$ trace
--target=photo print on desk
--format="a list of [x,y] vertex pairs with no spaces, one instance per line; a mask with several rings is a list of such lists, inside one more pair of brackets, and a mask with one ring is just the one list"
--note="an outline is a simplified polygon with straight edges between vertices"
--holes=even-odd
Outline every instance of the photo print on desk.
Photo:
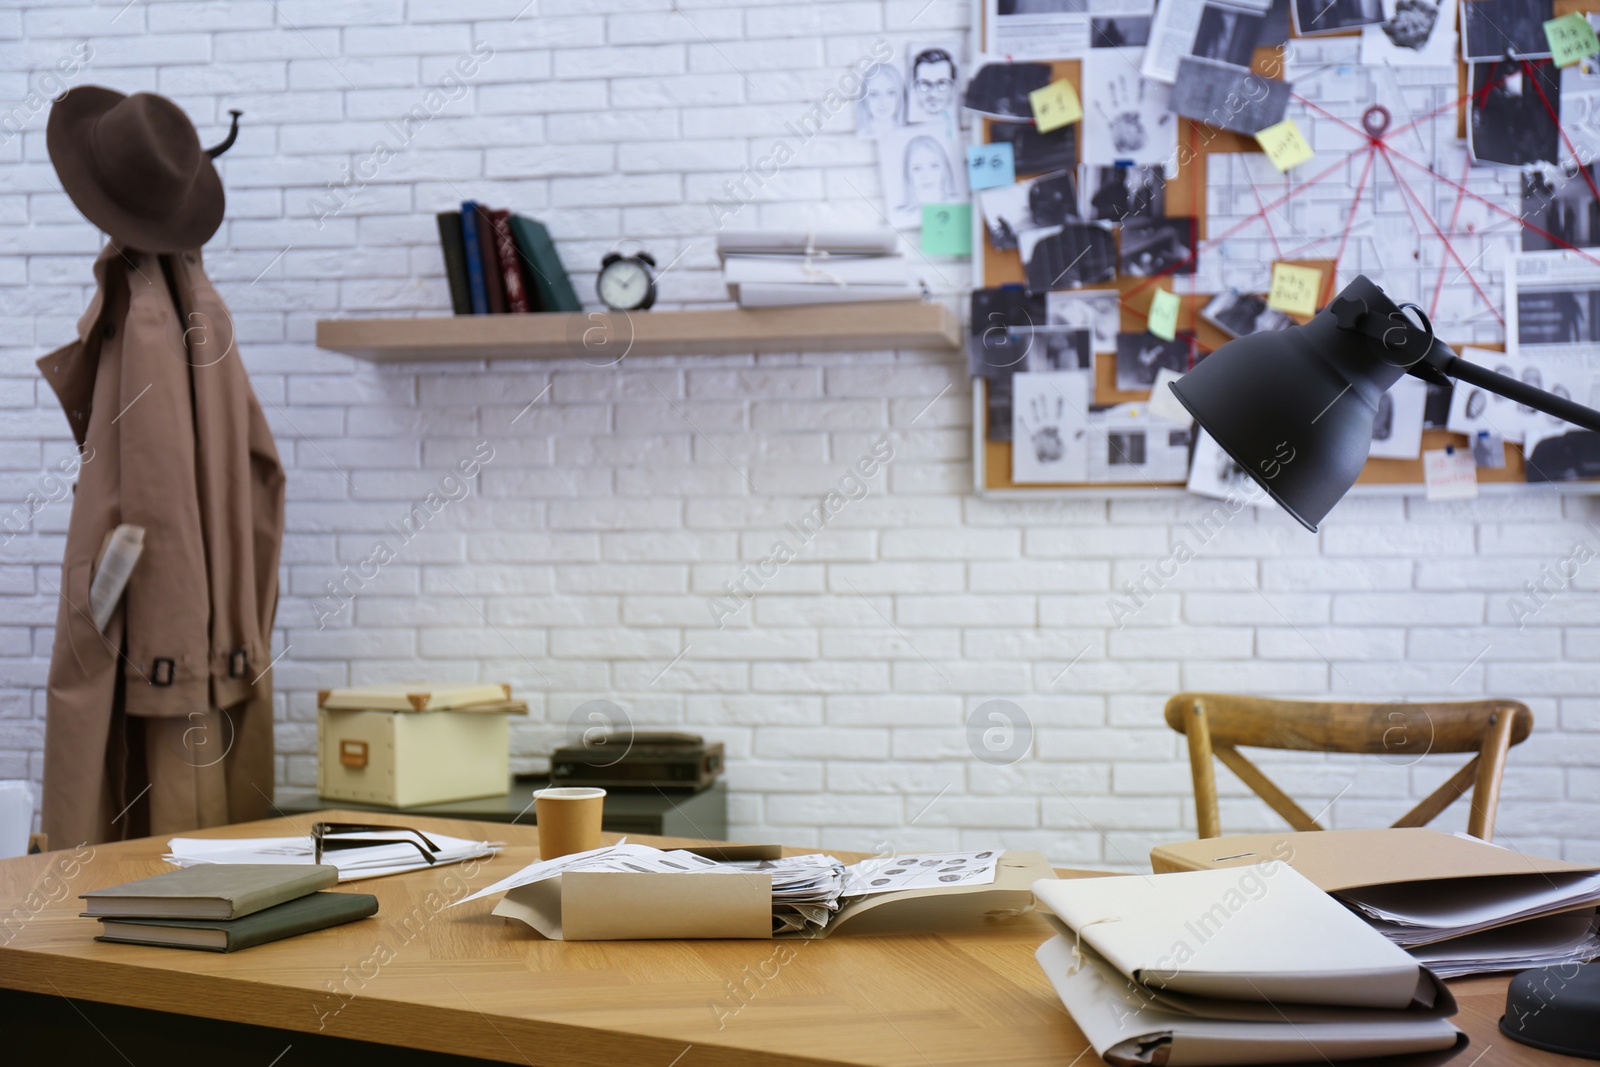
[[1084,168],[1085,217],[1095,221],[1103,221],[1118,224],[1129,218],[1149,218],[1162,216],[1165,211],[1165,179],[1162,169],[1156,166],[1102,166]]
[[1561,133],[1557,117],[1561,110],[1560,79],[1551,65],[1517,61],[1496,61],[1469,64],[1469,82],[1473,94],[1468,105],[1467,143],[1473,162],[1520,166],[1537,163],[1555,164],[1561,152]]
[[1095,353],[1115,354],[1121,321],[1120,294],[1117,290],[1075,290],[1049,292],[1044,296],[1048,322],[1052,326],[1088,329],[1092,330],[1091,345]]
[[1367,65],[1411,66],[1456,66],[1458,37],[1455,27],[1455,0],[1382,0],[1385,21],[1362,28],[1361,61]]
[[1126,277],[1150,277],[1164,275],[1192,275],[1196,269],[1195,220],[1191,217],[1163,217],[1150,219],[1130,219],[1121,226],[1120,270]]
[[926,44],[914,44],[906,49],[908,100],[908,121],[912,124],[930,122],[953,134],[958,124],[958,107],[962,69],[959,61],[960,47],[955,41]]
[[904,127],[878,140],[878,151],[881,179],[890,222],[896,229],[920,229],[922,222],[922,206],[929,204],[948,204],[968,199],[965,156],[954,136],[947,136],[933,124]]
[[1164,165],[1176,155],[1178,119],[1169,108],[1170,86],[1142,77],[1139,68],[1145,50],[1136,48],[1089,50],[1082,59],[1082,97],[1084,104],[1082,163],[1108,167],[1123,163]]
[[1012,480],[1019,484],[1087,481],[1089,440],[1088,410],[1093,387],[1090,372],[1075,371],[1047,373],[1020,373],[1013,377],[1013,425]]
[[1182,374],[1190,368],[1195,349],[1195,335],[1191,332],[1179,331],[1173,341],[1167,341],[1147,332],[1128,332],[1119,334],[1116,355],[1116,386],[1120,391],[1149,391],[1153,386],[1159,372],[1164,369]]
[[1057,227],[1026,231],[1019,236],[1019,250],[1024,264],[1027,287],[1031,292],[1043,293],[1053,289],[1067,289],[1107,283],[1116,279],[1116,241],[1113,229],[1106,223],[1078,223]]
[[1295,31],[1300,37],[1344,32],[1385,21],[1380,0],[1294,0],[1293,11]]
[[1461,4],[1463,31],[1463,58],[1470,62],[1499,60],[1511,52],[1522,58],[1547,58],[1551,56],[1549,42],[1542,25],[1553,17],[1552,0],[1466,0]]
[[1029,230],[1060,226],[1079,219],[1078,188],[1076,174],[1069,170],[980,191],[978,197],[986,229],[991,243],[998,250],[1017,249],[1019,235]]

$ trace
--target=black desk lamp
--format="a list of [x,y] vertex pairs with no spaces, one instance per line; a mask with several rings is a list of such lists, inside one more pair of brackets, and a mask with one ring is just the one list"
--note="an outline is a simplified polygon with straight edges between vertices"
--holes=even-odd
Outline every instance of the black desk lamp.
[[1433,335],[1431,324],[1416,304],[1397,305],[1369,278],[1360,275],[1307,324],[1284,331],[1248,335],[1223,345],[1169,387],[1206,432],[1291,515],[1312,531],[1355,482],[1367,460],[1379,398],[1405,373],[1439,385],[1455,378],[1592,431],[1600,431],[1600,412],[1464,360]]

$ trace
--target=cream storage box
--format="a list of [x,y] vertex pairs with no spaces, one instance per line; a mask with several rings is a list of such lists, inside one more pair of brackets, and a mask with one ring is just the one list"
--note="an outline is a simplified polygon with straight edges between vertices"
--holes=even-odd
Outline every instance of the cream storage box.
[[400,808],[507,794],[509,785],[508,715],[527,714],[527,704],[511,700],[509,686],[407,684],[325,690],[319,693],[318,736],[318,794],[324,798]]

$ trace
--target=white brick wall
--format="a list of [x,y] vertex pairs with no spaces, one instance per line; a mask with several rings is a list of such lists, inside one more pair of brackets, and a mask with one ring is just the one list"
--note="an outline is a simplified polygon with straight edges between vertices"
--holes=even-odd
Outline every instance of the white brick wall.
[[[240,142],[222,162],[230,219],[206,250],[290,473],[278,665],[281,781],[312,783],[316,687],[420,675],[513,681],[536,709],[514,739],[517,766],[534,769],[584,700],[616,700],[640,723],[684,725],[727,743],[738,836],[844,847],[1030,845],[1065,863],[1139,865],[1150,845],[1192,832],[1187,770],[1160,706],[1179,687],[1374,698],[1511,696],[1533,705],[1538,731],[1510,760],[1501,835],[1516,846],[1600,861],[1599,562],[1519,626],[1513,599],[1582,541],[1600,550],[1594,503],[1530,493],[1447,506],[1387,497],[1347,500],[1314,537],[1273,512],[1238,515],[1119,629],[1109,606],[1124,581],[1140,579],[1209,508],[1178,494],[1149,500],[997,502],[972,497],[966,375],[956,358],[915,352],[627,360],[616,370],[569,362],[371,367],[313,347],[314,320],[334,314],[441,311],[448,304],[432,214],[471,196],[547,219],[581,294],[592,293],[592,266],[617,238],[642,238],[663,264],[665,306],[721,301],[709,206],[881,35],[896,44],[967,32],[967,0],[806,3],[633,0],[308,0],[75,4],[52,0],[0,10],[0,99],[24,132],[0,145],[0,352],[0,511],[62,493],[47,473],[71,453],[64,420],[31,361],[69,337],[85,301],[97,236],[60,194],[27,93],[82,41],[94,54],[74,81],[172,94],[216,140],[230,106],[247,112]],[[0,777],[39,777],[53,598],[69,505],[57,498],[0,549]],[[842,111],[736,218],[739,225],[876,222],[875,158]],[[1267,759],[1288,788],[1339,826],[1387,822],[1448,773],[1452,761]],[[482,440],[496,453],[472,484],[319,630],[318,596]],[[884,434],[895,455],[802,551],[717,630],[707,601],[743,579]],[[1005,768],[971,758],[964,716],[992,698],[1021,705],[1037,731],[1030,756]],[[340,210],[319,222],[319,207],[431,91],[452,95]],[[1240,832],[1277,823],[1230,781],[1223,824]],[[447,82],[457,61],[482,42],[494,50],[472,76]]]

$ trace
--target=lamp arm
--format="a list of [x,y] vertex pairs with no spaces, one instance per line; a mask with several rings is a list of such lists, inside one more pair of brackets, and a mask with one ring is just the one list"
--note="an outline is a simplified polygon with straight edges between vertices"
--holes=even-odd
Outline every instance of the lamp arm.
[[[1466,360],[1451,352],[1437,362],[1431,357],[1428,362],[1446,375],[1546,413],[1588,430],[1600,432],[1600,412],[1571,400],[1530,385],[1516,378],[1496,372]],[[1444,355],[1437,350],[1446,346],[1435,345],[1435,355]]]

